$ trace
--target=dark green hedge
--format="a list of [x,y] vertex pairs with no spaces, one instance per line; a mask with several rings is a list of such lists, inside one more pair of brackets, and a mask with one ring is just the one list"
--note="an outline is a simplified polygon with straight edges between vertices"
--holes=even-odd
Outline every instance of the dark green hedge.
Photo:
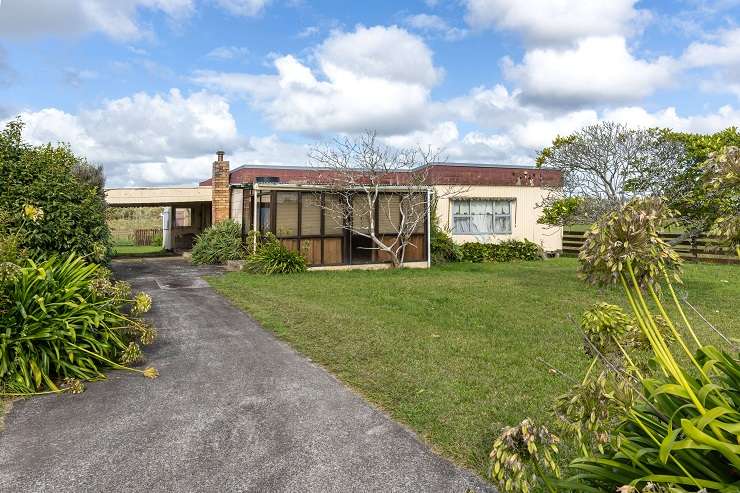
[[23,209],[26,204],[42,209],[44,215],[42,220],[26,225],[21,247],[27,249],[29,256],[38,259],[47,258],[54,254],[75,252],[89,260],[102,261],[108,257],[110,250],[110,233],[105,220],[105,204],[100,182],[96,184],[86,176],[79,178],[86,171],[91,171],[86,175],[94,175],[95,168],[73,154],[69,147],[64,145],[54,146],[50,145],[32,146],[22,141],[22,124],[18,119],[9,123],[0,133],[0,210],[8,215],[6,227],[10,233],[18,229],[24,221]]
[[498,243],[476,243],[474,242],[466,243],[461,246],[462,260],[469,262],[505,262],[513,260],[538,260],[542,259],[542,250],[538,245],[525,239],[526,240],[508,240]]

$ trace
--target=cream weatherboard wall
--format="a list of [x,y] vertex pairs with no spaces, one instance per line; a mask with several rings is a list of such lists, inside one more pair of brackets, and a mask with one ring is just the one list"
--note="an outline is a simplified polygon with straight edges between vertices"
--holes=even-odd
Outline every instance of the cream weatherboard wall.
[[[444,229],[451,232],[453,240],[457,243],[476,242],[486,243],[497,242],[509,239],[526,239],[538,244],[547,252],[552,252],[562,250],[562,228],[552,228],[536,223],[542,211],[537,206],[549,192],[541,187],[507,186],[471,186],[465,188],[464,192],[459,192],[450,197],[439,198],[436,209],[439,225]],[[474,199],[496,199],[511,200],[511,234],[452,234],[452,200]],[[449,189],[442,187],[436,187],[439,195],[449,194]]]

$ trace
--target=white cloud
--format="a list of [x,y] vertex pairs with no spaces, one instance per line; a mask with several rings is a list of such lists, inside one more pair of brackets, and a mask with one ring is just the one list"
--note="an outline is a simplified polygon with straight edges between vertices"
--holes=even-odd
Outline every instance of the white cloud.
[[[133,40],[153,36],[139,21],[139,14],[143,9],[161,12],[175,20],[182,20],[192,15],[196,9],[197,0],[5,0],[0,2],[0,31],[4,36],[23,38],[50,35],[79,35],[91,32],[100,32],[118,41]],[[234,15],[241,16],[258,16],[271,0],[214,0],[219,7]]]
[[689,45],[682,58],[683,62],[688,66],[693,67],[718,66],[740,66],[740,28],[723,31],[717,35],[717,43],[694,42]]
[[270,1],[271,0],[216,0],[217,4],[232,14],[242,16],[248,16],[250,17],[259,15]]
[[561,105],[566,106],[634,101],[650,95],[658,88],[670,85],[677,66],[676,61],[666,56],[651,61],[635,58],[628,50],[624,38],[617,36],[587,38],[580,40],[575,47],[563,49],[553,48],[539,48],[527,51],[521,64],[515,64],[508,58],[504,58],[504,71],[507,77],[519,84],[525,99],[544,105],[556,106]]
[[72,67],[68,67],[62,70],[63,81],[73,87],[80,87],[86,81],[96,79],[100,76],[96,71],[85,69],[79,69]]
[[474,28],[485,28],[492,27],[520,32],[529,42],[549,44],[569,42],[583,37],[627,34],[643,23],[648,16],[647,12],[635,9],[636,0],[531,0],[527,1],[515,0],[467,0],[467,21]]
[[427,130],[417,130],[403,134],[384,137],[382,140],[386,144],[400,148],[409,148],[420,147],[425,148],[430,147],[434,149],[441,149],[456,141],[459,137],[459,132],[456,123],[452,121],[444,121]]
[[141,8],[160,11],[173,18],[180,18],[191,14],[194,9],[194,0],[117,0],[113,2],[105,0],[82,0],[76,1],[42,0],[29,1],[25,0],[6,0],[0,3],[0,30],[5,36],[16,37],[29,37],[45,35],[77,35],[93,31],[101,32],[116,40],[127,40],[136,39],[148,34],[138,23],[138,13]]
[[733,93],[740,99],[740,27],[735,29],[721,31],[713,36],[715,42],[711,43],[703,42],[695,42],[689,45],[681,59],[684,66],[688,68],[709,68],[713,70],[710,76],[701,81],[700,87],[706,91]]
[[453,41],[461,39],[466,36],[467,30],[451,26],[440,16],[423,13],[409,16],[405,20],[405,24],[412,28],[426,33],[437,34],[449,41]]
[[248,48],[240,46],[221,46],[213,49],[205,55],[209,58],[223,61],[244,58],[249,52]]
[[298,38],[305,38],[313,36],[319,33],[322,30],[317,26],[308,26],[299,32],[297,35]]
[[336,71],[349,72],[362,77],[380,78],[426,86],[433,86],[441,78],[441,71],[433,66],[433,53],[421,39],[396,26],[378,26],[367,28],[359,25],[354,32],[347,33],[336,30],[318,49],[317,54],[321,68],[327,74]]
[[735,108],[729,105],[721,106],[716,112],[694,115],[680,116],[675,107],[669,107],[651,113],[641,107],[624,107],[604,112],[602,119],[622,122],[632,126],[645,127],[660,127],[671,128],[675,130],[697,133],[714,133],[740,122],[740,108]]
[[[100,108],[82,110],[77,114],[71,114],[55,108],[48,108],[20,113],[26,125],[25,136],[32,143],[69,142],[74,151],[94,162],[103,164],[112,184],[127,184],[138,179],[154,182],[152,178],[157,172],[163,177],[157,182],[178,183],[195,181],[209,171],[183,166],[192,157],[214,153],[218,147],[238,149],[247,145],[237,132],[236,123],[230,111],[229,105],[223,97],[205,92],[199,92],[184,96],[177,88],[164,95],[149,95],[144,93],[105,102]],[[129,174],[138,169],[134,175]]]
[[277,75],[232,73],[196,72],[192,80],[207,87],[247,96],[261,110],[277,129],[312,134],[327,132],[354,132],[366,129],[375,129],[382,134],[401,133],[417,129],[423,124],[428,107],[430,90],[440,79],[443,73],[433,63],[431,50],[419,38],[396,26],[366,28],[359,25],[355,31],[347,33],[336,31],[323,43],[315,49],[316,68],[312,68],[290,55],[279,57],[274,60]]
[[465,95],[434,105],[434,113],[443,118],[449,118],[460,119],[488,127],[508,126],[525,121],[530,118],[531,110],[523,106],[520,100],[520,90],[510,91],[500,83],[492,88],[481,87],[475,88]]

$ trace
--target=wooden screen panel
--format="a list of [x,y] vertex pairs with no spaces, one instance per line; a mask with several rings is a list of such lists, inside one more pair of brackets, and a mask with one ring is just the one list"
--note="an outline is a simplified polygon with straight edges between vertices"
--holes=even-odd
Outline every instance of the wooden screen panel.
[[280,239],[281,244],[291,251],[298,251],[298,240],[294,239]]
[[[426,244],[424,234],[420,235],[412,235],[410,242],[411,244],[407,246],[404,258],[404,262],[409,262],[422,261],[426,260]],[[377,253],[378,262],[390,262],[391,259],[388,253],[378,250]],[[391,245],[395,239],[395,236],[384,236],[383,239],[384,244]]]
[[301,254],[305,257],[309,265],[321,265],[321,238],[312,238],[310,239],[302,239],[300,247]]
[[[390,262],[391,258],[390,254],[384,251],[380,250],[376,250],[377,257],[377,261],[382,263],[383,262]],[[395,239],[395,236],[383,236],[382,239],[383,243],[387,245],[391,245]]]
[[342,253],[343,241],[341,238],[324,238],[324,265],[334,265],[343,263],[343,257]]
[[422,261],[426,260],[426,243],[424,235],[413,235],[411,238],[411,244],[407,245],[404,257],[405,262]]

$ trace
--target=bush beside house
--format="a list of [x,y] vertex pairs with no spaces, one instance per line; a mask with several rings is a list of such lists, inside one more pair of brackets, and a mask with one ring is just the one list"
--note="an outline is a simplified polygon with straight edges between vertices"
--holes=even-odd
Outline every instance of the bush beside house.
[[138,370],[128,367],[144,358],[139,345],[151,343],[155,336],[155,329],[138,317],[151,307],[151,298],[142,292],[132,298],[129,284],[111,281],[111,271],[98,264],[108,257],[110,235],[105,222],[101,170],[72,154],[67,146],[30,146],[21,140],[22,122],[13,120],[0,134],[0,316],[0,398],[43,393],[82,392],[84,380],[104,378],[103,370],[113,368],[139,372],[150,378],[158,376],[155,369]]
[[541,249],[536,243],[526,240],[508,240],[497,243],[482,243],[472,242],[466,243],[461,246],[461,256],[463,261],[478,263],[483,262],[506,262],[514,260],[539,260],[543,258],[543,254]]
[[248,272],[267,274],[276,274],[306,272],[307,268],[307,262],[304,256],[297,252],[291,250],[282,245],[276,237],[270,234],[257,241],[256,234],[254,231],[250,236],[251,241],[256,241],[256,246],[253,253],[248,256],[244,265],[244,270]]
[[240,260],[245,258],[246,252],[242,239],[241,226],[232,220],[224,220],[208,228],[201,234],[197,236],[192,251],[192,261],[196,264],[223,264],[230,260]]
[[26,249],[33,258],[40,259],[56,254],[66,254],[74,252],[94,262],[103,262],[109,257],[111,247],[110,232],[105,219],[105,203],[102,190],[102,180],[99,168],[88,164],[84,159],[74,155],[67,145],[54,146],[50,145],[33,146],[22,141],[22,121],[16,120],[10,122],[0,134],[0,209],[6,212],[6,229],[11,232],[21,228],[26,219],[22,213],[24,206],[31,204],[44,212],[44,219],[30,228],[19,239],[21,248]]

